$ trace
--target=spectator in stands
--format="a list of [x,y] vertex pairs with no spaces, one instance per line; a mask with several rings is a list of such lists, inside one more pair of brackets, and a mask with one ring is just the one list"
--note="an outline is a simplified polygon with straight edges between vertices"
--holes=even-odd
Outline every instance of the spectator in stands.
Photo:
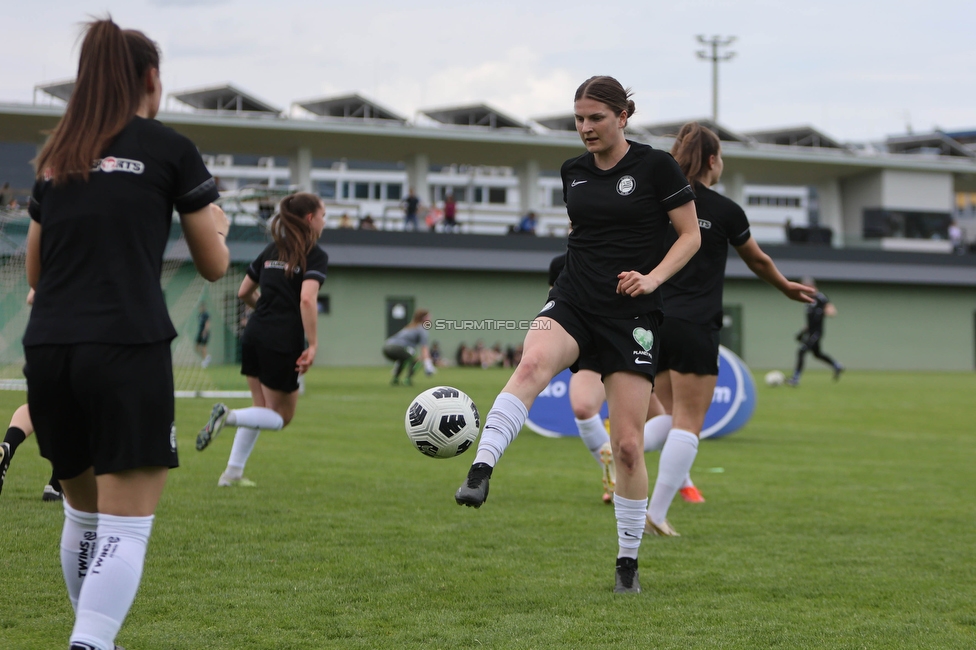
[[520,343],[515,346],[508,346],[505,353],[504,367],[511,368],[516,368],[521,360],[522,352],[522,343]]
[[467,353],[468,348],[465,342],[461,342],[458,347],[455,354],[455,361],[456,365],[460,367],[465,365],[464,363]]
[[341,216],[337,227],[340,229],[352,229],[353,225],[352,221],[347,213],[343,213]]
[[948,227],[948,236],[953,248],[953,252],[960,255],[965,253],[965,247],[963,235],[963,231],[956,220],[952,219]]
[[401,201],[401,205],[404,209],[405,218],[404,225],[404,230],[412,230],[416,231],[418,227],[417,218],[420,204],[420,200],[416,195],[414,188],[411,187],[408,192],[408,196]]
[[436,232],[436,226],[443,220],[444,212],[435,206],[431,206],[425,217],[425,224],[428,228],[429,232]]
[[368,214],[359,221],[358,230],[368,230],[373,231],[378,230],[373,219],[369,214]]
[[521,234],[534,235],[536,234],[537,221],[537,217],[534,211],[530,211],[522,218],[518,226],[517,232]]
[[443,213],[444,221],[443,232],[458,232],[458,225],[456,219],[456,213],[457,207],[455,198],[453,193],[448,193],[445,199]]
[[438,341],[433,341],[430,345],[429,351],[430,359],[435,367],[443,367],[446,365],[443,358],[439,343]]

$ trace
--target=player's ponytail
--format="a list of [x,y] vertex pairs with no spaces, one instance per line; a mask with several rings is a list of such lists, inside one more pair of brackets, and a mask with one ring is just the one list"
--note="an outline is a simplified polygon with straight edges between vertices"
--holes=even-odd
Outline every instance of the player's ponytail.
[[280,202],[278,212],[270,222],[270,231],[278,252],[280,261],[286,262],[285,276],[291,278],[295,268],[304,269],[308,253],[316,243],[316,234],[306,218],[308,214],[313,214],[322,207],[321,199],[314,194],[303,192],[287,196]]
[[586,80],[578,88],[574,97],[574,101],[586,98],[596,100],[610,107],[617,116],[626,111],[628,119],[636,113],[636,105],[630,98],[632,94],[631,89],[625,89],[615,78],[608,76],[595,76]]
[[56,184],[71,178],[87,179],[93,162],[99,157],[110,142],[132,119],[146,93],[145,78],[150,69],[159,68],[159,53],[155,44],[140,31],[122,29],[109,18],[88,23],[81,49],[77,78],[64,114],[36,160],[37,178],[51,178]]
[[717,135],[709,129],[701,126],[698,122],[690,122],[683,125],[679,131],[671,150],[672,155],[678,163],[685,176],[690,182],[702,184],[709,170],[708,163],[711,156],[720,154],[720,141]]

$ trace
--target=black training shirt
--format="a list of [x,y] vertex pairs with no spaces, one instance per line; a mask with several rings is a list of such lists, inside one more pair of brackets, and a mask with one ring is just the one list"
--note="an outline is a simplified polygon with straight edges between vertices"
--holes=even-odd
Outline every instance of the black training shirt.
[[160,275],[174,207],[182,214],[200,210],[220,197],[214,182],[192,141],[154,120],[135,117],[108,145],[100,160],[94,161],[88,181],[70,180],[56,186],[49,181],[36,182],[29,203],[29,216],[41,225],[41,274],[23,345],[91,343],[143,344],[172,340],[177,334],[170,320],[160,284]]
[[[669,318],[676,318],[700,324],[711,324],[720,329],[722,320],[723,286],[729,245],[741,246],[750,239],[750,224],[742,208],[733,201],[710,189],[696,183],[695,187],[697,211],[701,236],[701,246],[691,260],[661,287],[665,316]],[[668,228],[668,246],[676,241],[677,235],[672,226]]]
[[815,302],[807,305],[807,329],[810,334],[822,334],[824,327],[825,309],[829,301],[828,297],[823,293],[818,291],[813,297]]
[[593,154],[588,152],[563,164],[561,171],[564,198],[572,224],[565,268],[556,281],[551,296],[562,298],[584,311],[612,318],[625,318],[661,310],[660,292],[633,297],[617,294],[618,273],[634,270],[646,275],[657,266],[666,254],[666,230],[669,223],[668,212],[694,199],[694,193],[671,155],[644,144],[630,142],[630,149],[610,171],[596,168]]
[[260,286],[260,295],[254,312],[249,319],[241,340],[249,344],[259,344],[267,349],[287,353],[304,349],[305,339],[300,308],[301,287],[304,280],[315,280],[322,284],[327,276],[328,256],[317,244],[307,254],[306,269],[296,268],[291,278],[286,277],[286,262],[280,261],[276,245],[272,243],[248,266],[247,275]]

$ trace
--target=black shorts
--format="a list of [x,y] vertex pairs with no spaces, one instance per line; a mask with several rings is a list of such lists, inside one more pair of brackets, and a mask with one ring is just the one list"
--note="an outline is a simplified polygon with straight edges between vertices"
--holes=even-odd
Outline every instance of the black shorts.
[[209,334],[199,334],[196,340],[196,345],[207,345],[209,338]]
[[584,369],[600,372],[603,378],[615,372],[625,371],[644,375],[653,383],[657,368],[659,345],[659,331],[661,316],[658,311],[630,318],[610,318],[582,312],[563,299],[550,299],[538,316],[551,318],[561,325],[576,341],[580,349],[579,360],[570,368],[573,372]]
[[28,385],[28,403],[42,457],[51,461],[57,479],[72,479],[90,467],[99,475],[146,467],[178,467],[174,415],[174,389],[170,342],[164,341],[145,345],[78,344],[33,346],[25,348],[25,373]]
[[661,330],[662,342],[658,367],[661,370],[671,370],[684,374],[707,375],[718,376],[720,331],[712,324],[703,325],[675,318],[665,318]]
[[296,391],[299,387],[298,380],[297,361],[304,350],[299,350],[286,353],[268,349],[260,344],[242,343],[242,363],[241,374],[250,377],[257,377],[262,385],[272,389],[288,393]]

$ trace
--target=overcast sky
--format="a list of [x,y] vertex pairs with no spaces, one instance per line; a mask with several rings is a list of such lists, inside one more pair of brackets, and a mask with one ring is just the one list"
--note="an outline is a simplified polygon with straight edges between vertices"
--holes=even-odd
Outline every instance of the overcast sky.
[[31,102],[34,84],[73,78],[77,66],[79,25],[89,15],[110,13],[121,26],[141,29],[158,42],[163,52],[162,77],[166,92],[231,82],[269,103],[286,109],[296,100],[358,92],[409,118],[419,109],[485,102],[520,119],[571,112],[574,89],[591,74],[611,74],[634,91],[637,124],[705,117],[711,113],[711,64],[698,60],[696,35],[736,36],[734,59],[721,65],[719,121],[733,130],[744,131],[809,124],[843,141],[879,140],[912,127],[914,131],[976,129],[976,4],[971,0],[888,1],[846,0],[689,0],[616,2],[528,0],[311,2],[304,0],[47,0],[42,2],[3,0],[0,46],[0,102]]

